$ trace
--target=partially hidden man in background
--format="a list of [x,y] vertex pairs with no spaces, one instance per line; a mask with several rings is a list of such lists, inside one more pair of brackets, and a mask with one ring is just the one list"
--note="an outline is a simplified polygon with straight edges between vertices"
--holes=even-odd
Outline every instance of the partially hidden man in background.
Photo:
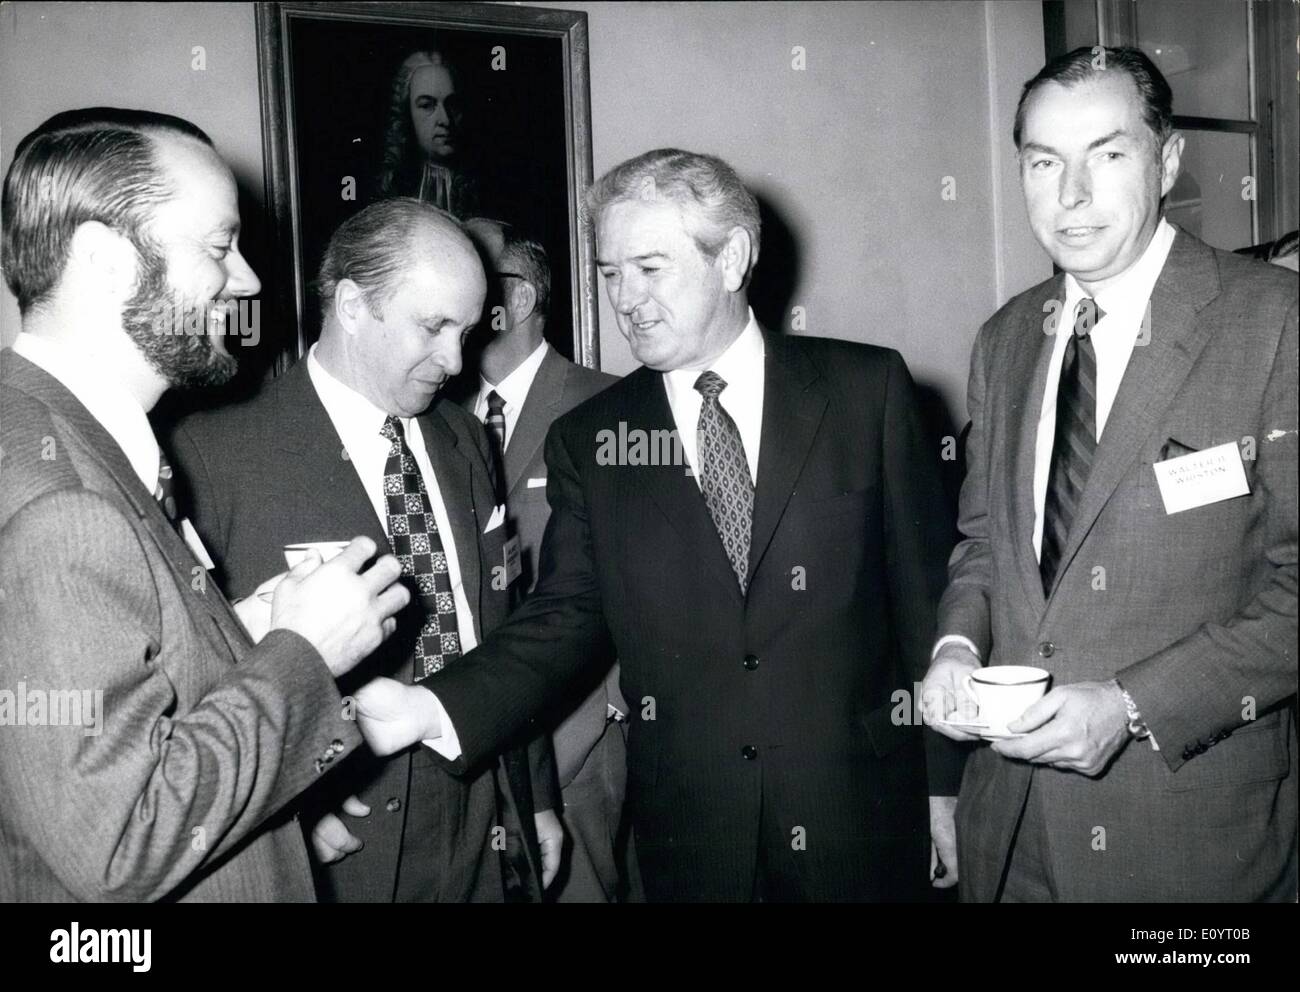
[[[615,382],[616,378],[568,361],[544,339],[549,323],[551,269],[545,248],[507,223],[475,217],[466,226],[480,250],[489,282],[488,308],[480,324],[476,374],[463,376],[459,384],[461,401],[486,426],[509,523],[520,544],[520,588],[526,595],[536,584],[538,559],[549,510],[546,497],[545,438],[553,420]],[[626,716],[629,709],[620,692],[616,662],[604,672],[593,666],[596,683],[583,700],[567,699],[544,724],[555,725],[553,740],[568,848],[551,895],[557,902],[609,902],[638,895],[636,881],[625,868],[625,845],[620,828],[626,781]]]

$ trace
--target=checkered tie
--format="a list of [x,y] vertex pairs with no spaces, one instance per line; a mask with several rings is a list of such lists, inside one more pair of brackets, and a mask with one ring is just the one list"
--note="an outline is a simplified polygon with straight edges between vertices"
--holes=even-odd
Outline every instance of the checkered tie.
[[438,530],[424,479],[405,439],[402,425],[397,418],[388,415],[379,433],[392,444],[385,466],[384,487],[390,545],[402,568],[402,575],[413,580],[427,616],[415,645],[414,677],[417,682],[456,660],[461,654],[457,618],[445,551]]
[[719,396],[728,384],[714,372],[706,371],[697,378],[694,387],[703,397],[697,431],[700,485],[709,511],[737,577],[742,592],[746,591],[754,494],[754,489],[742,441],[736,424],[719,402]]
[[1078,500],[1086,484],[1097,444],[1096,393],[1096,355],[1090,332],[1104,315],[1093,299],[1085,297],[1077,306],[1073,330],[1064,352],[1057,396],[1055,431],[1044,510],[1044,520],[1040,559],[1040,576],[1045,596],[1049,595],[1059,568]]

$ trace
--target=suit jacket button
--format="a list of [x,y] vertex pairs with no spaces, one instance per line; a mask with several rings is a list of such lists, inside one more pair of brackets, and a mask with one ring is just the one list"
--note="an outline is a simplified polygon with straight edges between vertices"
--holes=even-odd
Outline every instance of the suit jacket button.
[[757,747],[751,744],[742,746],[741,753],[744,758],[751,761],[756,759],[758,755],[758,751]]
[[1038,645],[1038,652],[1040,656],[1045,659],[1053,656],[1055,652],[1055,645],[1049,641],[1044,641]]
[[399,798],[394,797],[388,799],[386,803],[386,809],[390,812],[396,812],[401,809],[402,803]]
[[744,668],[748,671],[755,671],[759,666],[759,659],[756,655],[748,654],[744,657],[743,662]]

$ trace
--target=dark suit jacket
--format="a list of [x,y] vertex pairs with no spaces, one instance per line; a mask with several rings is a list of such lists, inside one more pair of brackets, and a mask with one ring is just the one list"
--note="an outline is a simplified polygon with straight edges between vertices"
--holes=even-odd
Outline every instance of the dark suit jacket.
[[111,436],[68,390],[38,367],[8,350],[0,354],[0,684],[13,691],[23,682],[28,693],[101,690],[103,732],[88,736],[80,726],[0,726],[0,901],[313,901],[308,855],[297,823],[281,813],[285,805],[360,744],[354,722],[343,719],[341,697],[326,666],[310,643],[290,631],[274,631],[254,648],[221,592],[176,533]]
[[[1031,780],[1041,798],[1050,838],[1050,864],[1061,898],[1076,901],[1294,899],[1296,891],[1296,734],[1290,701],[1296,692],[1297,427],[1297,279],[1285,270],[1219,252],[1180,231],[1151,296],[1149,342],[1135,347],[1095,456],[1051,595],[1044,598],[1032,544],[1034,447],[1052,341],[1043,331],[1047,307],[1064,296],[1063,276],[1044,282],[1009,302],[983,326],[974,349],[969,393],[972,422],[959,523],[965,539],[954,551],[938,629],[972,638],[990,664],[1031,664],[1051,670],[1056,685],[1116,678],[1130,692],[1162,750],[1134,740],[1098,778],[1010,761],[983,747],[969,762],[957,812],[961,889],[966,900],[993,900]],[[1247,446],[1248,495],[1168,515],[1157,486],[1154,461],[1227,442]]]
[[[172,442],[176,461],[190,485],[189,504],[196,525],[232,595],[248,595],[264,577],[284,569],[283,544],[346,539],[364,533],[386,550],[388,537],[309,378],[304,360],[245,404],[188,417],[175,430]],[[348,793],[355,793],[372,808],[369,817],[346,820],[366,848],[322,869],[322,897],[348,901],[500,899],[491,831],[498,822],[492,755],[485,755],[463,783],[446,774],[421,744],[389,759],[377,759],[365,748],[329,787],[308,797],[313,816],[303,816],[309,825],[323,812],[336,810]],[[509,591],[493,582],[493,567],[502,560],[503,527],[484,535],[494,504],[482,427],[452,403],[437,401],[418,421],[449,517],[464,585],[479,639],[505,618]],[[417,602],[399,615],[399,631],[342,683],[350,689],[379,674],[411,682],[414,639],[424,619]],[[506,762],[509,827],[524,834],[532,895],[539,895],[532,787],[525,755],[513,752]],[[550,766],[539,769],[540,781],[550,782],[555,774]],[[435,851],[421,847],[439,837]]]
[[[429,681],[450,715],[470,763],[491,751],[614,642],[630,706],[628,806],[647,895],[654,900],[746,900],[753,893],[761,816],[789,837],[802,826],[807,846],[800,863],[805,889],[817,900],[906,898],[923,893],[928,863],[925,755],[909,706],[896,706],[900,689],[910,695],[926,670],[949,533],[932,447],[921,435],[910,376],[898,353],[837,341],[768,335],[761,445],[747,595],[742,595],[700,490],[680,464],[605,464],[610,433],[661,437],[674,428],[661,374],[642,368],[556,421],[547,439],[549,518],[537,589],[523,608],[460,667]],[[956,767],[935,763],[936,790],[955,790]],[[953,754],[936,741],[935,755]]]

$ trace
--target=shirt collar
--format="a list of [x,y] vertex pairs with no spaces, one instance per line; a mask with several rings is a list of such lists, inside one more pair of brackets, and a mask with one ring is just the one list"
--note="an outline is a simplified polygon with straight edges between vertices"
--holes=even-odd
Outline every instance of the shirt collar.
[[[743,331],[708,368],[724,380],[733,397],[762,381],[765,350],[763,337],[751,308],[748,312],[748,321]],[[694,385],[702,370],[677,369],[665,373],[665,382],[671,398],[694,393]]]
[[[313,343],[307,358],[309,377],[346,447],[351,448],[353,441],[374,445],[376,438],[381,438],[380,431],[389,414],[326,370],[315,355],[317,345]],[[409,441],[411,431],[411,418],[398,418]]]
[[547,352],[548,344],[544,339],[525,360],[498,383],[494,385],[480,374],[480,400],[485,403],[488,392],[495,390],[508,406],[514,409],[520,409],[524,403]]
[[159,448],[145,411],[131,394],[120,384],[112,369],[103,367],[104,356],[97,356],[92,364],[83,354],[60,342],[21,331],[13,343],[13,351],[41,368],[65,386],[82,404],[109,434],[122,450],[135,473],[150,493],[155,492],[158,483],[160,460]]
[[[1177,230],[1163,216],[1141,257],[1114,283],[1094,296],[1097,305],[1103,314],[1122,318],[1122,323],[1140,325],[1149,299],[1166,261]],[[1066,296],[1063,318],[1072,323],[1074,310],[1079,302],[1088,296],[1072,274],[1065,275]]]

